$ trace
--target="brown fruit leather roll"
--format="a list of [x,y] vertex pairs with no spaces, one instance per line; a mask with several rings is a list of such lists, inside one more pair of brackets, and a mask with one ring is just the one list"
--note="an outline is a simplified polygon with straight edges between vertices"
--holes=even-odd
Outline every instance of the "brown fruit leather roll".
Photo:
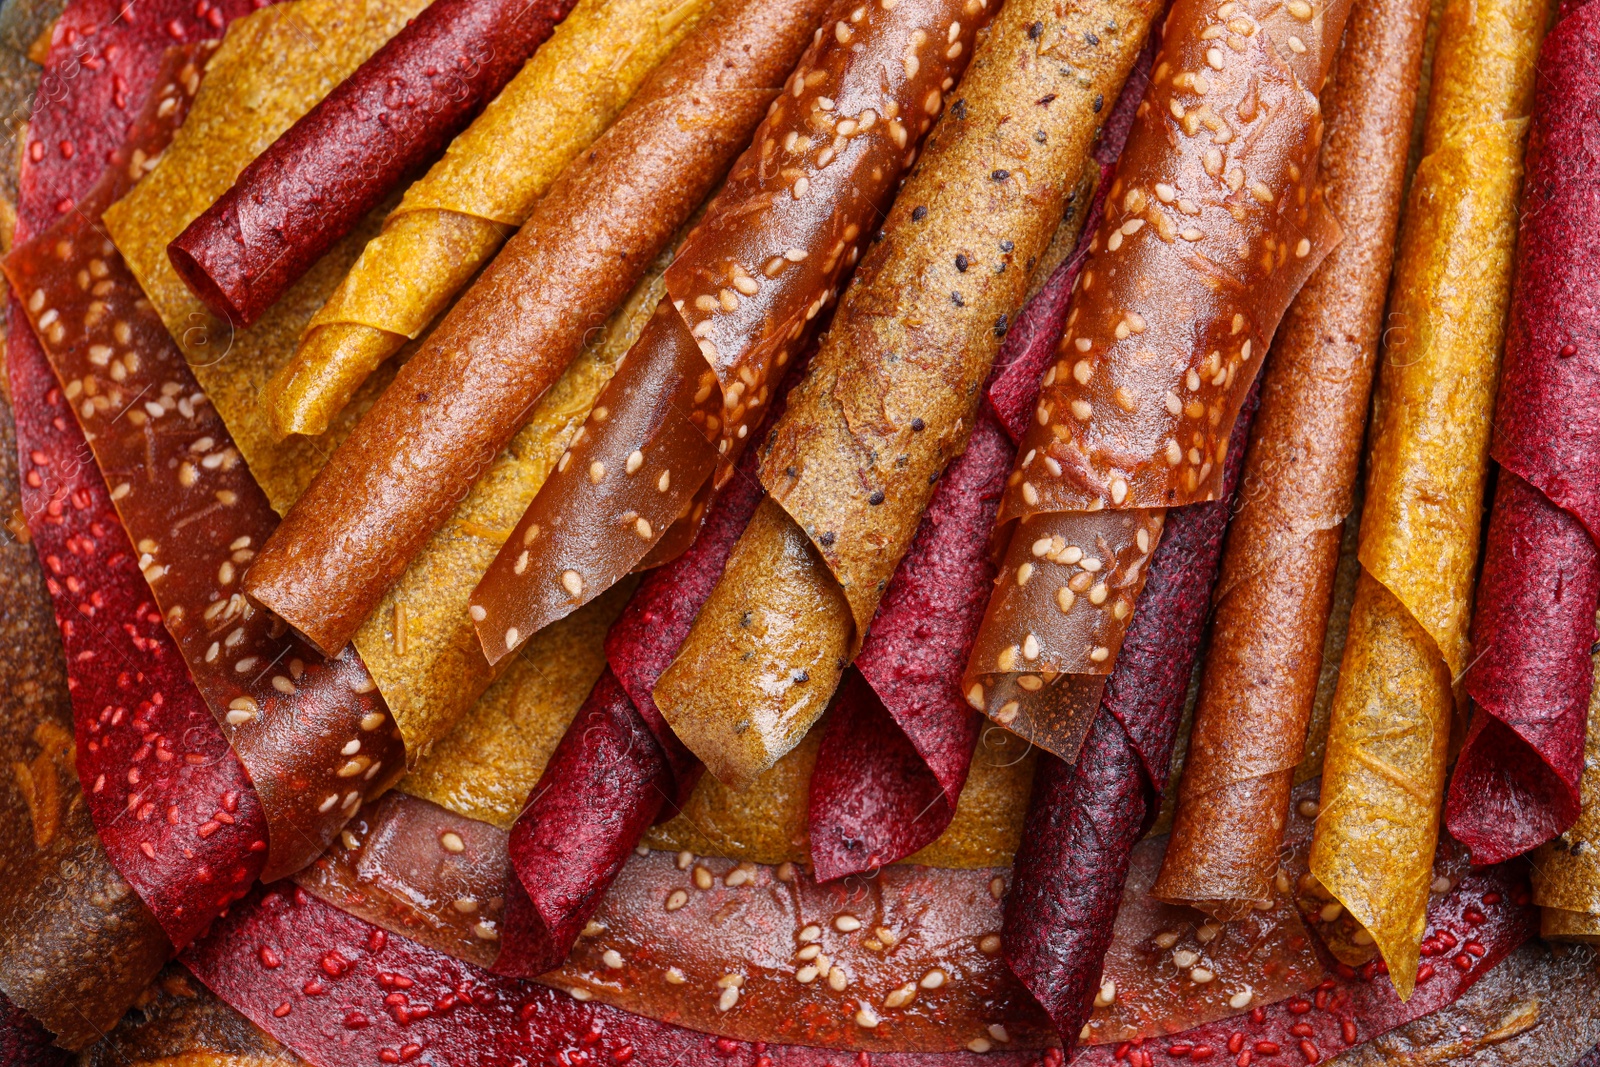
[[1108,193],[1107,210],[1076,288],[1057,362],[1046,374],[1039,402],[998,515],[997,542],[1005,545],[1002,569],[962,685],[970,704],[1068,762],[1074,759],[1122,641],[1161,528],[1161,509],[1216,499],[1232,425],[1288,303],[1340,234],[1317,187],[1322,121],[1317,98],[1342,33],[1348,2],[1272,4],[1247,0],[1219,5],[1181,0],[1168,17],[1152,80]]
[[858,649],[889,578],[912,540],[939,473],[965,447],[985,377],[1092,148],[1095,132],[1137,56],[1158,3],[1133,0],[1067,13],[1042,0],[1017,0],[999,14],[926,148],[922,163],[895,200],[879,243],[859,268],[823,345],[762,456],[762,482],[773,497],[757,514],[680,654],[656,687],[656,700],[674,730],[724,783],[745,784],[798,742],[827,705],[844,666]]
[[[386,789],[405,769],[405,747],[375,686],[353,649],[329,661],[265,613],[254,610],[238,590],[238,577],[278,520],[165,326],[96,220],[145,173],[144,161],[159,157],[191,103],[208,49],[158,81],[113,166],[59,223],[14,250],[2,264],[100,468],[164,624],[181,651],[190,676],[249,775],[267,820],[265,879],[272,880],[304,866],[324,850],[361,801]],[[128,791],[130,813],[151,798],[137,787],[140,771],[117,768],[110,789]],[[219,861],[189,850],[188,861],[206,869]],[[167,761],[176,757],[169,737],[159,743]]]
[[[698,527],[705,510],[694,501],[715,467],[724,483],[771,400],[772,375],[781,374],[807,341],[811,324],[835,293],[838,280],[856,261],[862,239],[881,215],[933,119],[927,106],[966,66],[977,30],[989,20],[987,0],[917,0],[884,7],[841,0],[704,217],[688,237],[665,276],[667,291],[656,316],[598,400],[589,420],[480,583],[474,599],[480,637],[491,663],[510,653],[515,643],[598,595],[643,562],[664,563]],[[667,533],[681,518],[683,527],[675,539]]]
[[1323,109],[1326,125],[1322,172],[1327,204],[1345,228],[1345,238],[1313,275],[1286,314],[1265,368],[1261,399],[1215,595],[1216,610],[1169,850],[1155,889],[1159,897],[1221,911],[1269,896],[1320,670],[1343,521],[1351,510],[1398,221],[1429,10],[1426,0],[1356,0]]
[[589,330],[601,324],[716,183],[764,114],[825,11],[823,0],[724,0],[654,74],[607,133],[563,173],[524,226],[433,332],[319,473],[254,563],[246,579],[247,592],[328,652],[340,649],[519,428],[529,409],[579,351]]
[[242,328],[251,325],[314,263],[385,199],[409,173],[432,159],[511,78],[573,5],[571,0],[435,0],[246,168],[230,189],[171,242],[168,251],[175,270],[214,314]]

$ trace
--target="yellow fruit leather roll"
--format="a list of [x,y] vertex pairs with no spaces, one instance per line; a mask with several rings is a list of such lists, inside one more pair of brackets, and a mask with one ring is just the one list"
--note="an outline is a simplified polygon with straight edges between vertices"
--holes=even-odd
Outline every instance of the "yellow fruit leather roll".
[[292,359],[271,376],[262,399],[275,434],[321,434],[372,371],[425,329],[525,219],[563,168],[611,123],[647,76],[694,27],[710,0],[581,0],[548,41],[422,178],[411,185],[342,281],[310,321]]
[[1409,997],[1414,985],[1438,831],[1450,732],[1457,705],[1453,685],[1470,660],[1468,626],[1476,567],[1494,396],[1509,299],[1524,145],[1537,50],[1548,12],[1545,0],[1449,0],[1442,14],[1422,156],[1411,190],[1394,277],[1386,348],[1376,393],[1359,556],[1362,566],[1332,712],[1310,870],[1373,937],[1401,997]]

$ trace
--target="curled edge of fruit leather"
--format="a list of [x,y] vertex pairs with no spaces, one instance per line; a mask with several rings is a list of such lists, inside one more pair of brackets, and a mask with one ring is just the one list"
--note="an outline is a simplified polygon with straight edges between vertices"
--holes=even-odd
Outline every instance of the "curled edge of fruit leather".
[[992,720],[1070,762],[1074,759],[1113,666],[1160,533],[1163,509],[1216,498],[1232,425],[1288,303],[1340,236],[1317,185],[1322,123],[1317,98],[1342,32],[1349,0],[1289,7],[1245,3],[1224,17],[1207,4],[1180,0],[1168,17],[1151,82],[1108,192],[1106,213],[1077,282],[1057,363],[1048,370],[998,517],[1001,569],[962,684],[970,703]]
[[863,646],[840,686],[810,777],[807,821],[810,858],[817,878],[827,880],[896,862],[939,838],[951,823],[970,770],[983,722],[961,694],[959,680],[985,607],[995,568],[987,543],[1018,439],[1026,428],[1041,377],[1063,329],[1073,280],[1087,257],[1087,244],[1101,217],[1109,175],[1122,149],[1149,78],[1159,31],[1152,29],[1120,92],[1050,247],[1063,249],[1059,263],[1048,255],[1035,270],[1038,288],[1008,330],[990,374],[966,450],[943,472],[913,541],[885,592]]
[[[359,802],[387,788],[405,768],[405,751],[375,686],[352,650],[331,662],[263,613],[251,610],[237,590],[238,576],[278,520],[155,310],[95,220],[144,173],[144,161],[158,157],[185,116],[210,50],[169,59],[112,165],[72,212],[7,256],[4,266],[108,486],[150,592],[216,722],[243,763],[266,819],[265,864],[196,860],[217,881],[243,880],[230,891],[241,896],[258,873],[272,880],[299,868],[321,854]],[[168,930],[183,945],[205,927],[214,910],[169,906],[145,892],[164,923],[186,913],[183,927]],[[238,796],[218,806],[226,821],[200,819],[201,851],[215,850],[208,838],[237,817]],[[90,729],[109,731],[104,743],[114,745],[121,718],[114,713]],[[167,737],[153,743],[168,761],[180,739]],[[177,873],[168,889],[182,895],[186,879]],[[141,811],[138,789],[129,788],[130,810]],[[139,774],[110,769],[113,782]]]
[[1233,913],[1270,894],[1295,777],[1317,691],[1344,521],[1351,512],[1392,263],[1430,5],[1426,0],[1354,0],[1335,70],[1322,99],[1326,125],[1321,171],[1327,203],[1344,228],[1344,236],[1304,286],[1285,316],[1263,369],[1261,406],[1249,447],[1216,589],[1215,611],[1169,848],[1155,892],[1163,899],[1188,902],[1219,915]]
[[827,7],[821,0],[724,0],[654,73],[607,132],[563,172],[525,224],[429,335],[295,503],[246,576],[247,592],[325,650],[343,647],[520,427],[528,411],[578,353],[590,329],[605,320],[715,185],[759,122]]
[[373,369],[423,332],[526,218],[562,169],[609,125],[648,75],[694,27],[708,5],[707,0],[580,0],[548,40],[422,178],[412,183],[344,278],[308,322],[290,361],[273,372],[261,398],[275,434],[321,434]]
[[229,188],[168,244],[167,256],[192,293],[220,319],[242,329],[254,324],[325,252],[347,235],[413,171],[436,156],[520,68],[571,9],[572,0],[433,0],[244,168]]
[[[1580,815],[1572,825],[1539,848],[1532,859],[1533,900],[1542,907],[1541,935],[1550,940],[1570,940],[1600,943],[1600,685],[1592,686],[1588,705]],[[1600,671],[1600,661],[1590,657],[1590,672]]]
[[1600,598],[1600,558],[1593,541],[1600,528],[1600,311],[1590,297],[1600,280],[1600,200],[1591,177],[1600,161],[1589,112],[1600,87],[1600,6],[1570,3],[1540,49],[1517,251],[1517,267],[1491,453],[1501,465],[1472,624],[1473,661],[1464,680],[1477,708],[1449,788],[1445,818],[1453,835],[1471,848],[1475,863],[1494,863],[1528,850],[1568,828],[1579,815],[1585,726],[1592,685],[1590,650],[1597,633],[1592,621]]
[[724,484],[771,403],[773,386],[808,340],[811,327],[852,265],[934,118],[924,105],[962,73],[990,9],[981,0],[920,0],[891,7],[835,5],[820,37],[801,59],[751,143],[665,273],[667,297],[474,592],[473,615],[486,657],[496,663],[531,634],[592,599],[637,568],[680,553],[703,519],[708,477]]
[[[828,704],[846,665],[860,646],[884,589],[914,535],[939,474],[966,445],[983,382],[1090,151],[1106,96],[1119,91],[1143,44],[1156,5],[1145,0],[1065,15],[1035,0],[1010,4],[998,14],[961,85],[946,94],[947,111],[932,131],[922,157],[847,290],[821,349],[762,452],[762,481],[771,496],[754,518],[680,654],[656,688],[655,699],[675,731],[721,781],[741,789],[801,740]],[[991,132],[1019,113],[1029,115],[1030,142],[998,141]]]
[[1510,288],[1526,117],[1532,98],[1534,62],[1547,11],[1545,0],[1500,0],[1490,6],[1449,0],[1443,12],[1421,163],[1413,181],[1395,269],[1389,316],[1403,328],[1389,336],[1379,374],[1359,554],[1361,566],[1331,718],[1322,783],[1322,807],[1311,855],[1312,874],[1374,939],[1401,997],[1410,997],[1417,974],[1432,859],[1438,839],[1449,738],[1457,706],[1452,684],[1469,659],[1467,628],[1485,482],[1493,398]]
[[1102,967],[1112,940],[1108,932],[1121,901],[1135,845],[1159,813],[1195,660],[1199,654],[1230,513],[1256,404],[1248,396],[1233,429],[1219,500],[1171,510],[1165,535],[1153,554],[1145,590],[1134,613],[1125,644],[1075,764],[1042,754],[1006,907],[1005,948],[1008,965],[1050,1015],[1065,1049],[1075,1045],[1093,1007],[1101,1007]]

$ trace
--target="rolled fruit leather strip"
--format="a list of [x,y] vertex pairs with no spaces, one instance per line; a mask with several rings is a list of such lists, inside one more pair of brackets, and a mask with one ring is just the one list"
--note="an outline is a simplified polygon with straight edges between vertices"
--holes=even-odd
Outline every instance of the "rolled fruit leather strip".
[[372,370],[421,333],[494,254],[572,158],[604,131],[648,75],[693,28],[709,4],[704,0],[579,0],[548,40],[422,178],[412,183],[354,265],[307,325],[290,362],[274,370],[261,399],[276,434],[322,434]]
[[1004,547],[1001,570],[962,685],[971,703],[996,721],[1068,762],[1074,759],[1115,660],[1163,522],[1161,509],[1217,499],[1230,430],[1288,303],[1340,235],[1317,186],[1322,123],[1316,96],[1332,63],[1349,6],[1346,0],[1325,4],[1213,6],[1180,1],[1169,14],[1151,84],[1108,192],[1106,215],[1076,288],[1057,362],[1049,371],[999,513],[996,541]]
[[[79,792],[80,777],[96,783],[96,755],[89,750],[103,710],[124,713],[115,753],[103,742],[101,752],[124,783],[129,756],[141,743],[128,709],[167,738],[183,738],[183,758],[144,765],[143,799],[221,794],[231,786],[248,792],[248,782],[189,680],[138,571],[108,496],[20,306],[11,301],[8,349],[9,396],[26,400],[17,408],[23,515],[30,520],[32,545],[46,566],[43,583],[57,602],[60,638],[75,669],[69,689],[77,712],[73,726],[34,703],[67,696],[50,677],[61,647],[26,607],[42,573],[31,565],[7,584],[17,679],[6,707],[36,720],[27,724],[33,742],[10,767],[29,809],[8,827],[28,837],[37,851],[8,868],[0,954],[0,989],[51,1029],[60,1045],[80,1048],[110,1026],[172,951],[172,943],[141,894],[166,907],[165,921],[180,929],[192,921],[178,909],[205,910],[229,887],[189,882],[178,892],[151,879],[180,872],[154,866],[136,845],[159,840],[167,856],[166,824],[157,829],[127,817],[121,789]],[[143,22],[122,16],[120,5],[90,1],[70,5],[56,22],[43,73],[44,85],[70,85],[71,92],[46,95],[30,115],[30,136],[64,150],[20,152],[18,240],[51,225],[96,181],[108,158],[125,165],[115,152],[175,36],[203,39],[216,28],[192,7],[155,6]],[[235,826],[199,844],[208,857],[249,856],[247,845],[263,835],[260,817],[244,805]],[[169,829],[194,845],[194,819]],[[105,839],[119,853],[114,862],[95,825],[119,830]],[[227,19],[241,8],[227,3],[210,17]],[[22,531],[10,552],[29,552]]]
[[1600,282],[1600,193],[1588,178],[1600,165],[1600,148],[1589,134],[1588,112],[1600,89],[1600,6],[1569,2],[1541,48],[1535,91],[1512,306],[1490,454],[1501,464],[1472,627],[1473,660],[1464,683],[1477,708],[1448,791],[1446,822],[1479,863],[1496,862],[1536,846],[1569,827],[1579,815],[1585,726],[1593,679],[1590,660],[1600,588],[1600,430],[1600,311],[1591,296]]
[[319,259],[389,195],[408,174],[437,156],[516,72],[571,8],[573,0],[435,0],[245,168],[231,187],[168,246],[172,264],[197,297],[220,318],[242,328],[252,324]]
[[760,119],[822,16],[823,0],[727,0],[710,13],[647,82],[612,127],[566,170],[520,231],[439,324],[312,482],[253,565],[245,581],[249,594],[328,651],[342,647],[520,426],[530,407],[576,355],[590,326],[604,320],[714,185]]
[[[1149,574],[1119,657],[1075,764],[1042,753],[1006,909],[1004,940],[1008,965],[1050,1015],[1063,1046],[1071,1050],[1083,1033],[1102,1041],[1117,1036],[1085,1027],[1091,1008],[1117,1004],[1115,979],[1107,997],[1103,968],[1137,843],[1159,812],[1192,673],[1204,633],[1220,556],[1256,403],[1252,391],[1234,424],[1218,500],[1171,510],[1163,539],[1152,555]],[[1156,871],[1143,870],[1140,898],[1148,896]],[[1217,987],[1221,1004],[1238,993]],[[1192,954],[1198,965],[1211,938]]]
[[[281,885],[236,907],[212,935],[184,957],[184,963],[215,993],[315,1067],[366,1067],[375,1062],[410,1062],[421,1056],[443,1067],[510,1067],[514,1064],[568,1062],[725,1063],[743,1067],[827,1067],[838,1062],[839,1052],[812,1046],[746,1042],[687,1029],[606,1005],[580,1001],[559,990],[491,973],[349,916],[294,887]],[[1062,1067],[1060,1053],[995,1050],[986,1053],[873,1053],[869,1060],[880,1067]]]
[[1089,152],[1107,96],[1115,96],[1140,49],[1157,4],[1131,3],[1058,13],[1052,5],[1031,1],[1009,4],[995,19],[952,103],[883,225],[884,240],[867,254],[805,379],[762,454],[762,480],[772,497],[761,506],[655,697],[674,730],[723,782],[740,788],[797,744],[827,705],[848,661],[859,648],[888,580],[911,541],[939,473],[966,445],[983,381],[1028,288],[1030,272],[1048,245]]
[[1323,774],[1323,804],[1311,855],[1311,870],[1321,884],[1373,938],[1402,997],[1410,995],[1417,970],[1455,700],[1452,685],[1471,659],[1467,631],[1478,543],[1494,390],[1510,288],[1522,156],[1537,48],[1548,10],[1542,0],[1506,0],[1489,8],[1450,1],[1442,14],[1421,163],[1414,179],[1396,262],[1390,316],[1405,329],[1390,333],[1377,387],[1359,555],[1361,565],[1332,713]]
[[[166,72],[118,153],[118,161],[61,221],[13,251],[2,264],[103,474],[163,623],[176,641],[195,684],[244,766],[266,821],[265,865],[234,866],[233,896],[241,895],[258,873],[271,880],[298,869],[322,852],[361,800],[387,788],[405,769],[405,748],[370,678],[352,648],[331,661],[244,599],[237,586],[242,571],[277,519],[166,328],[96,220],[161,154],[192,101],[209,50]],[[225,790],[214,813],[191,832],[203,839],[234,822],[243,793]],[[186,943],[209,923],[210,914],[191,909],[187,928],[169,928],[177,945]],[[180,737],[147,738],[159,763],[172,760]],[[130,788],[130,810],[143,821],[153,817]],[[172,825],[193,804],[180,804],[162,815]],[[108,729],[122,725],[111,707],[101,716]],[[187,877],[172,877],[173,890],[189,891]],[[153,900],[158,916],[170,912]]]
[[[513,828],[509,844],[512,871],[507,887],[508,913],[497,971],[531,977],[555,967],[566,957],[649,824],[676,813],[700,777],[702,766],[674,735],[655,705],[650,691],[678,649],[762,497],[754,453],[741,454],[733,477],[713,496],[698,536],[685,552],[644,578],[605,639],[608,666],[561,741]],[[781,409],[782,395],[771,407]]]
[[808,818],[811,860],[817,876],[825,880],[897,861],[939,838],[953,819],[979,738],[979,718],[965,700],[958,684],[987,600],[995,569],[986,542],[1014,457],[1014,443],[1027,426],[1040,378],[1063,328],[1072,282],[1087,256],[1087,244],[1103,209],[1105,187],[1149,78],[1157,33],[1152,32],[1100,135],[1079,187],[1068,199],[1068,212],[1051,243],[1068,252],[1013,322],[1000,348],[967,449],[943,472],[912,543],[890,583],[866,639],[835,700],[811,777]]
[[1396,234],[1429,11],[1425,0],[1355,0],[1323,108],[1326,127],[1321,173],[1327,203],[1346,234],[1301,290],[1282,321],[1264,370],[1262,404],[1245,459],[1244,486],[1231,526],[1215,597],[1216,613],[1192,728],[1170,846],[1156,893],[1225,916],[1269,895],[1292,789],[1317,691],[1344,520],[1351,512]]
[[667,297],[597,402],[592,414],[474,592],[472,612],[486,656],[496,663],[528,636],[598,595],[636,567],[682,550],[699,525],[705,482],[724,483],[766,412],[777,380],[806,345],[810,329],[889,203],[936,113],[944,84],[960,77],[991,11],[985,0],[920,0],[883,7],[839,1],[717,196],[666,272]]
[[1534,901],[1541,906],[1541,934],[1546,939],[1600,943],[1600,685],[1592,688],[1589,702],[1580,816],[1575,823],[1535,852],[1532,865]]

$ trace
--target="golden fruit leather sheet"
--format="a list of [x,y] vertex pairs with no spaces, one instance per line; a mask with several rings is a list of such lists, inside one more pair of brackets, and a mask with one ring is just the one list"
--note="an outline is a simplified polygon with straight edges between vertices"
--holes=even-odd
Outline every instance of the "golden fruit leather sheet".
[[911,541],[940,471],[966,447],[984,378],[1063,214],[1065,198],[1084,169],[1102,112],[1114,102],[1160,4],[1142,0],[1099,4],[1012,0],[998,13],[961,84],[946,94],[947,111],[930,133],[919,167],[905,185],[841,301],[827,337],[766,446],[761,479],[771,496],[747,530],[678,656],[656,687],[655,699],[675,731],[723,781],[741,787],[799,742],[825,708],[845,665],[859,647],[885,586]]
[[1311,858],[1312,873],[1373,936],[1401,996],[1410,996],[1418,964],[1455,700],[1451,685],[1470,659],[1468,629],[1487,464],[1487,449],[1509,290],[1534,61],[1547,14],[1546,0],[1449,0],[1442,16],[1423,151],[1408,200],[1389,311],[1391,326],[1377,386],[1359,554],[1362,565],[1327,742],[1319,820]]
[[1344,520],[1351,512],[1394,249],[1429,13],[1429,0],[1354,0],[1332,79],[1322,95],[1326,134],[1320,168],[1327,205],[1344,229],[1344,238],[1307,282],[1281,323],[1265,365],[1258,408],[1214,596],[1215,616],[1181,783],[1177,816],[1157,891],[1161,897],[1225,909],[1268,896],[1319,680]]
[[524,221],[560,171],[610,124],[647,76],[694,27],[709,0],[581,0],[535,55],[428,172],[411,185],[347,274],[311,319],[292,359],[273,373],[262,400],[275,433],[321,434],[369,374],[409,339],[416,339]]
[[[265,9],[235,24],[211,65],[189,118],[155,170],[105,215],[111,234],[179,344],[276,510],[285,512],[391,375],[376,374],[326,435],[276,440],[258,400],[267,376],[289,358],[304,326],[356,258],[372,227],[339,245],[253,327],[230,337],[170,269],[166,243],[230,184],[237,172],[413,14],[420,2],[352,5],[344,0],[297,0]],[[471,589],[560,453],[660,295],[660,264],[543,398],[525,425],[356,635],[355,644],[404,734],[412,759],[444,735],[494,680],[479,651],[466,610]],[[526,657],[501,682],[513,694],[541,668]],[[583,65],[574,66],[571,85],[585,76]],[[545,151],[561,154],[562,145],[550,142]]]
[[[1539,849],[1532,862],[1534,901],[1542,906],[1541,931],[1545,939],[1585,941],[1600,944],[1600,683],[1591,694],[1585,749],[1585,769],[1582,781],[1582,809],[1578,821],[1568,830]],[[1600,656],[1595,661],[1600,672]]]
[[1343,31],[1349,0],[1280,4],[1263,0],[1217,6],[1202,0],[1178,0],[1169,14],[1151,80],[1107,195],[1105,214],[1075,288],[1056,364],[1045,374],[1035,417],[1022,441],[997,521],[998,536],[1010,543],[962,684],[969,702],[999,723],[1073,762],[1118,654],[1161,529],[1162,509],[1216,499],[1233,424],[1291,300],[1339,237],[1318,185],[1323,118],[1317,101]]

